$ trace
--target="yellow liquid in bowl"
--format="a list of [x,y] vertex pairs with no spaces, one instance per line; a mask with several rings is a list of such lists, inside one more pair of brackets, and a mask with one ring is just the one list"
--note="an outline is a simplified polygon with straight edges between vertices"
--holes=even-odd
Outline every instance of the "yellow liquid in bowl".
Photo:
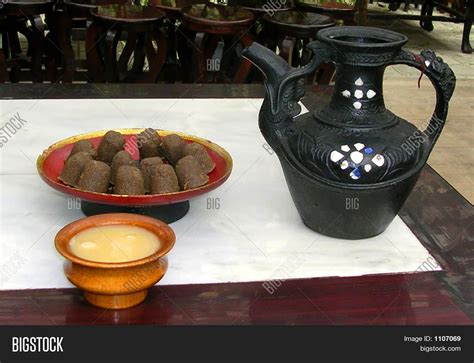
[[136,260],[149,256],[156,252],[160,246],[160,240],[155,234],[144,228],[127,225],[108,225],[89,228],[80,232],[73,237],[70,242],[70,250],[77,256],[83,259],[98,262],[112,263],[117,262],[124,262]]

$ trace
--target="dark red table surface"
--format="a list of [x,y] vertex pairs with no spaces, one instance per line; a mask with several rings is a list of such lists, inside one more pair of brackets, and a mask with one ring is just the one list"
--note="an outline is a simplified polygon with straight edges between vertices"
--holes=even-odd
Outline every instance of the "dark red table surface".
[[[423,244],[443,267],[444,271],[434,272],[362,276],[358,277],[300,279],[284,281],[273,293],[269,293],[260,282],[194,285],[156,286],[151,289],[150,297],[142,304],[129,309],[117,311],[99,309],[87,304],[77,289],[53,289],[0,291],[0,324],[251,324],[349,324],[366,325],[406,324],[415,325],[430,324],[453,325],[474,323],[474,207],[432,169],[426,165],[416,186],[399,215]],[[89,98],[222,97],[262,97],[264,88],[259,85],[53,85],[1,85],[0,98]],[[316,102],[325,101],[331,92],[331,87],[319,87],[315,93],[307,95],[302,102],[309,108]]]

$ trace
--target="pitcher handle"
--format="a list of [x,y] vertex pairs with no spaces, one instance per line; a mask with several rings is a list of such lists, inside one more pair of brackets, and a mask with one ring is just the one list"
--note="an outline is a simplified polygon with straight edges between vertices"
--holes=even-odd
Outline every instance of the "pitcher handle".
[[312,52],[314,56],[312,60],[314,63],[315,70],[321,63],[329,61],[335,61],[336,52],[335,48],[319,41],[315,41],[308,44],[307,47]]
[[455,88],[456,79],[454,74],[450,67],[439,57],[437,57],[434,51],[430,49],[424,50],[418,55],[415,54],[403,48],[389,65],[402,64],[416,68],[429,78],[436,91],[436,104],[435,109],[431,118],[429,124],[423,132],[427,137],[430,143],[429,148],[431,150],[438,138],[445,124],[448,111],[448,104]]

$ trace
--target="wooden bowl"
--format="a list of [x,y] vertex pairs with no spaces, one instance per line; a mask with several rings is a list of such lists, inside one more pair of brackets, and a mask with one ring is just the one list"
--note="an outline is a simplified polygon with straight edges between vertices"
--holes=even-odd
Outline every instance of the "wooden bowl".
[[[57,233],[55,240],[55,247],[61,255],[66,258],[64,265],[64,271],[68,279],[76,286],[84,291],[85,299],[92,304],[103,308],[116,309],[127,308],[138,304],[146,298],[148,292],[148,288],[156,284],[164,275],[167,270],[168,262],[166,255],[171,249],[175,242],[175,235],[172,229],[166,224],[154,218],[133,214],[119,213],[96,215],[78,220],[66,226]],[[83,259],[73,254],[70,248],[70,240],[76,234],[88,228],[105,225],[129,225],[144,228],[155,234],[161,241],[160,247],[154,254],[138,260],[115,263],[96,262]]]

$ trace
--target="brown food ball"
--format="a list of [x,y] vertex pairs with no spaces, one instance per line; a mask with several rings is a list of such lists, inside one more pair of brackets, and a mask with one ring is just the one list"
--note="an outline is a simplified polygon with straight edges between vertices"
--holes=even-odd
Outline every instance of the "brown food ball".
[[66,160],[65,165],[58,178],[64,183],[71,186],[76,187],[79,179],[84,170],[84,168],[88,161],[92,160],[91,154],[87,151],[81,151],[83,152],[78,152],[71,156]]
[[150,186],[151,194],[160,194],[167,193],[176,192],[180,190],[177,177],[175,172],[172,166],[168,164],[163,164],[154,166],[152,175],[151,176]]
[[144,183],[144,179],[141,171],[137,167],[128,165],[124,165],[119,167],[116,176],[114,191],[116,194],[125,195],[141,195],[145,194]]
[[97,152],[94,147],[90,140],[79,140],[74,144],[72,149],[67,159],[66,160],[70,158],[76,154],[80,152],[89,152],[93,159],[97,159]]
[[183,190],[187,190],[199,187],[206,184],[209,180],[209,177],[203,173],[201,166],[195,157],[191,155],[188,155],[179,160],[176,166],[176,173],[178,178],[179,184]]
[[150,188],[151,176],[155,167],[159,165],[162,165],[163,163],[162,159],[159,157],[150,157],[152,158],[147,158],[142,160],[140,164],[140,169],[143,175],[145,186],[145,192],[150,192]]
[[153,128],[148,128],[138,135],[137,142],[141,160],[142,159],[160,156],[160,145],[161,141],[160,136]]
[[164,155],[172,164],[176,164],[183,156],[183,151],[186,144],[182,138],[178,135],[174,134],[170,134],[162,138],[162,142],[161,147]]
[[113,158],[111,165],[111,177],[110,181],[112,185],[114,185],[117,172],[120,166],[127,165],[131,165],[135,164],[131,156],[127,151],[123,150],[117,153]]
[[111,171],[111,167],[103,162],[94,160],[89,160],[86,164],[77,184],[77,187],[82,190],[86,191],[102,193],[106,193],[108,189]]
[[184,153],[183,151],[184,156],[191,155],[195,157],[201,166],[204,173],[207,174],[211,172],[215,167],[215,162],[212,160],[204,146],[198,143],[193,142],[188,144],[184,147]]
[[108,131],[102,138],[97,150],[98,154],[98,159],[110,165],[112,161],[115,154],[124,149],[125,141],[124,137],[119,133],[115,131]]

